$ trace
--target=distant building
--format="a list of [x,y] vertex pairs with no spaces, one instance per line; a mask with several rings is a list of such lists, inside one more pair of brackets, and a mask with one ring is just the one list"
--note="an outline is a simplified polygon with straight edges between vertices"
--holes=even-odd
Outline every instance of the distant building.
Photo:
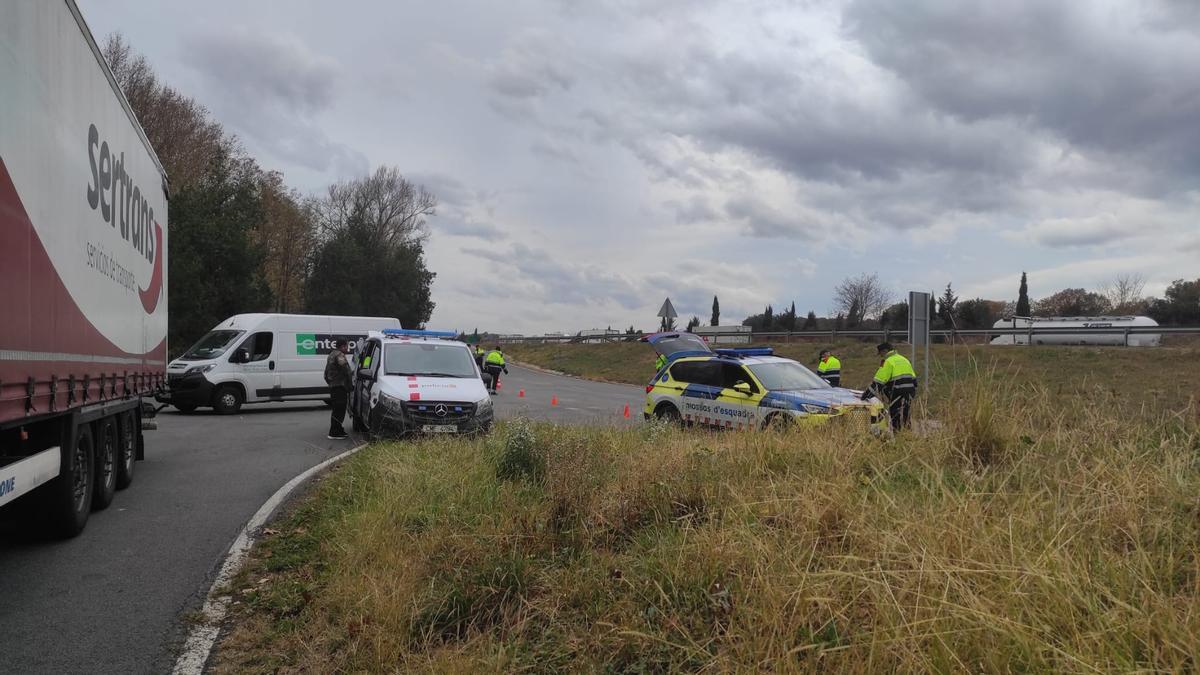
[[578,332],[578,337],[582,338],[579,342],[592,344],[608,342],[615,339],[619,339],[625,335],[623,331],[612,329],[591,329]]

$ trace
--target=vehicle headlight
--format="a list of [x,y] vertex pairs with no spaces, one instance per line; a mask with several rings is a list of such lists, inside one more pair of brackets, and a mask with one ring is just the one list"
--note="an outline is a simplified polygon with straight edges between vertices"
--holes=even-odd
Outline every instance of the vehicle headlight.
[[393,397],[383,393],[379,393],[379,403],[390,410],[398,413],[402,413],[404,409],[403,401],[399,398]]
[[490,396],[475,402],[476,410],[476,414],[479,415],[492,410],[493,404]]
[[804,412],[812,414],[829,414],[830,409],[816,404],[802,403],[800,406]]
[[209,364],[203,365],[194,366],[186,370],[184,374],[194,374],[192,373],[200,374],[205,373],[210,371],[214,368],[216,364]]

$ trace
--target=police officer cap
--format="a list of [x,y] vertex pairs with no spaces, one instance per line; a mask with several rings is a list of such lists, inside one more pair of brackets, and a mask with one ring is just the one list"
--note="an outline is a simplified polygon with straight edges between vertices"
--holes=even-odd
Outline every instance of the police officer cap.
[[888,342],[884,342],[877,345],[877,351],[881,353],[888,352],[893,350],[893,346]]

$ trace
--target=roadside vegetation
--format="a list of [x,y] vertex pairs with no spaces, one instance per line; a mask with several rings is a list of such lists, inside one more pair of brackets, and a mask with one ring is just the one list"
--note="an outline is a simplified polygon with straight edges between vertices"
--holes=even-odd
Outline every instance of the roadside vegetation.
[[[1179,408],[1200,391],[1200,342],[1177,338],[1167,346],[1152,348],[1049,346],[932,345],[930,407],[936,413],[954,390],[948,385],[980,375],[998,384],[1040,386],[1055,397],[1087,400],[1103,395],[1109,405],[1138,409],[1148,406],[1159,409]],[[655,352],[643,342],[602,344],[510,344],[503,347],[513,360],[586,378],[640,385],[646,384],[654,372]],[[795,359],[815,371],[819,350],[831,346],[842,361],[842,386],[861,389],[871,380],[878,364],[874,340],[839,340],[833,343],[812,339],[784,344],[770,344],[778,355]],[[901,345],[901,353],[909,355],[909,346]]]
[[1094,383],[1092,397],[1059,397],[1056,372],[1087,350],[1056,350],[1052,358],[1035,349],[1022,368],[1043,364],[1039,375],[1005,379],[981,365],[949,380],[939,428],[886,441],[852,428],[719,434],[684,431],[651,424],[634,429],[565,428],[513,420],[482,440],[439,439],[372,445],[324,479],[298,508],[270,531],[231,590],[237,601],[231,626],[216,655],[215,672],[527,671],[532,672],[814,671],[851,672],[972,671],[1001,672],[1192,671],[1200,646],[1200,405],[1185,396],[1154,406],[1129,406],[1113,384]]

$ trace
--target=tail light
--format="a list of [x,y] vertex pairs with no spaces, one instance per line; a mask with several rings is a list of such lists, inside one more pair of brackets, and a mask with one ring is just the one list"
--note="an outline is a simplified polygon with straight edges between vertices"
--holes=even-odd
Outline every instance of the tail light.
[[654,384],[646,384],[645,389],[646,393],[651,393],[653,390],[655,386]]

